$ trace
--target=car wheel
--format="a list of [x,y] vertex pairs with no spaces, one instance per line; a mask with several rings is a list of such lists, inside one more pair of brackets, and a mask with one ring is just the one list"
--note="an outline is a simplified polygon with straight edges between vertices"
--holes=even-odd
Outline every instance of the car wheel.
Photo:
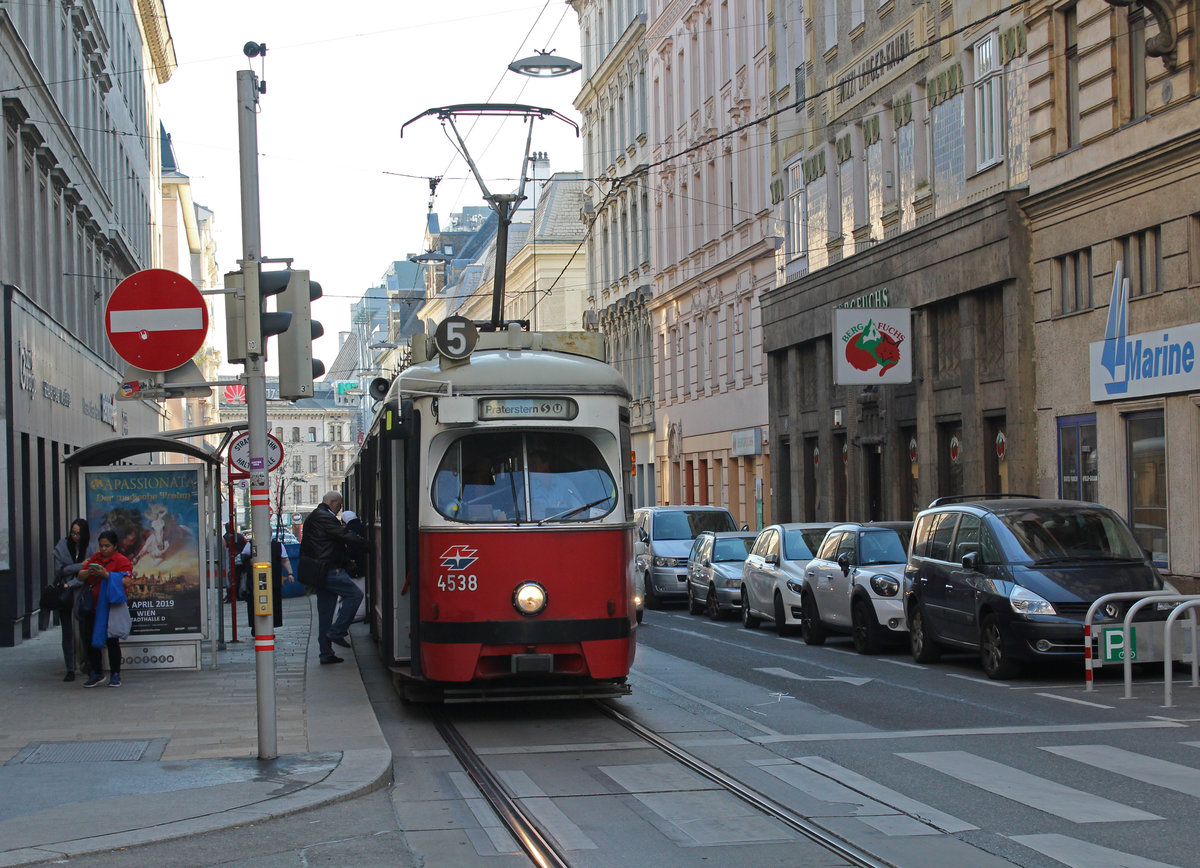
[[983,669],[990,679],[1005,680],[1014,677],[1019,670],[1019,665],[1008,656],[999,620],[994,615],[989,615],[982,621],[980,636],[980,656]]
[[919,604],[913,606],[908,616],[908,623],[910,634],[911,653],[915,661],[919,663],[934,663],[940,658],[940,649],[927,633],[924,624],[924,613]]
[[710,619],[716,621],[720,620],[724,617],[719,605],[715,588],[710,587],[706,599],[706,611]]
[[760,618],[752,613],[747,588],[744,584],[741,589],[742,609],[742,622],[744,627],[750,630],[757,629],[761,622]]
[[810,592],[805,592],[802,597],[801,635],[806,645],[822,645],[826,638],[826,632],[821,622],[816,603]]
[[687,591],[688,597],[688,610],[690,614],[695,615],[703,614],[704,608],[704,604],[695,598],[691,584],[689,582]]
[[774,613],[775,627],[778,635],[782,637],[792,635],[793,629],[786,621],[785,609],[781,593],[776,591],[774,598]]
[[876,654],[881,650],[882,638],[879,634],[880,629],[872,607],[868,602],[860,598],[853,601],[851,613],[853,645],[859,654]]
[[660,602],[653,585],[651,576],[648,573],[644,578],[644,598],[643,603],[645,608],[650,609],[658,609],[660,606]]

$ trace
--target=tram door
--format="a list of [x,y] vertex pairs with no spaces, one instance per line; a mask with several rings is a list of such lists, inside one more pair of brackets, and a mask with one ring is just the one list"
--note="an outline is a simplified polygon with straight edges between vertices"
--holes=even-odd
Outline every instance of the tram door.
[[389,425],[385,422],[386,445],[381,450],[382,509],[391,512],[385,525],[394,529],[390,540],[385,541],[388,550],[381,553],[388,566],[383,572],[385,608],[392,615],[383,628],[391,634],[384,637],[394,662],[411,664],[413,676],[419,675],[419,662],[415,657],[413,630],[417,613],[418,564],[417,559],[417,539],[421,441],[419,431],[419,414],[414,411],[410,400],[402,401]]

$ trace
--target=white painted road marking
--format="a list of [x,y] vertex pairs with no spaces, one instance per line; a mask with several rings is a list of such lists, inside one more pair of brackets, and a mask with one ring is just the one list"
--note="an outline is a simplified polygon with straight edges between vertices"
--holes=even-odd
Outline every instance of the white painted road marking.
[[844,676],[806,677],[778,667],[755,668],[754,670],[762,673],[801,681],[816,682],[826,682],[835,681],[842,682],[856,686],[861,686],[874,680],[873,678],[863,678]]
[[1105,745],[1073,745],[1057,747],[1041,747],[1045,751],[1149,784],[1161,787],[1195,797],[1200,797],[1200,772],[1195,768]]
[[1179,868],[1179,866],[1143,858],[1058,834],[1041,834],[1035,835],[1011,836],[1013,840],[1071,868]]
[[1150,820],[1163,819],[1156,815],[1042,778],[988,759],[962,751],[939,751],[919,753],[902,753],[897,755],[984,790],[1055,816],[1077,823]]

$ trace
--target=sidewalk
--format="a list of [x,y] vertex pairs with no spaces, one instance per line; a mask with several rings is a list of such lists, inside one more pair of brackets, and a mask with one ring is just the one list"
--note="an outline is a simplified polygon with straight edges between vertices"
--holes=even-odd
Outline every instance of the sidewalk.
[[[257,691],[253,641],[245,629],[245,611],[239,603],[239,642],[218,653],[214,670],[210,642],[202,646],[202,671],[126,670],[122,687],[83,689],[83,677],[65,683],[58,627],[0,653],[0,866],[21,865],[182,837],[291,814],[372,791],[392,780],[392,756],[370,705],[352,649],[337,649],[345,664],[321,667],[316,658],[315,597],[284,598],[284,625],[275,636],[277,760],[258,761]],[[370,648],[366,634],[354,636],[360,648]],[[230,636],[229,607],[225,606],[225,635]]]

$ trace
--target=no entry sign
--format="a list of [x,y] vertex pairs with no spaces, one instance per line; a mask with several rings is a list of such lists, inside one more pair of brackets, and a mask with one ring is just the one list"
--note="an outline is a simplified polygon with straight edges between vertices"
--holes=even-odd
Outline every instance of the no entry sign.
[[203,297],[195,285],[184,276],[165,269],[148,269],[133,274],[119,283],[106,305],[105,328],[111,344],[118,355],[126,362],[146,371],[168,371],[185,364],[200,350],[207,335],[208,313]]

